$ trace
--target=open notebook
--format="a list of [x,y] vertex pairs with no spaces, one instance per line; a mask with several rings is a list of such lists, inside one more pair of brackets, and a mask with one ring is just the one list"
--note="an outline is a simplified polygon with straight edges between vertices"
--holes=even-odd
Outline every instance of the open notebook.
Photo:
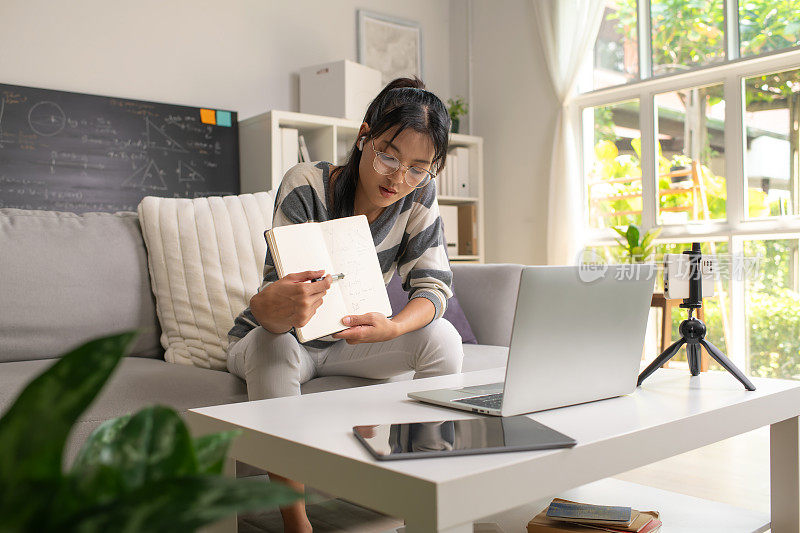
[[305,326],[296,329],[298,339],[303,343],[346,329],[341,320],[344,316],[378,312],[390,316],[392,311],[366,215],[357,215],[318,223],[314,222],[281,226],[265,231],[265,236],[280,279],[288,274],[310,270],[325,270],[325,274],[345,273],[344,279],[334,282],[323,299],[323,303]]

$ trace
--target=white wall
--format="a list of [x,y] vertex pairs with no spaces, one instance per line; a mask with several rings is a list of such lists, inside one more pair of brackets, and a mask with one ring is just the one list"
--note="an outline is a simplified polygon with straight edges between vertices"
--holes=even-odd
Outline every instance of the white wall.
[[450,96],[449,39],[450,0],[357,0],[138,0],[132,3],[107,0],[75,0],[66,2],[47,0],[0,0],[0,83],[30,86],[237,111],[241,120],[270,109],[299,110],[299,84],[296,72],[302,67],[345,58],[357,61],[356,10],[361,8],[419,22],[423,30],[424,78],[428,88],[444,99]]
[[472,132],[484,137],[484,154],[486,237],[486,262],[546,263],[546,229],[548,184],[553,131],[558,103],[552,88],[529,0],[503,0],[499,2],[474,1],[472,26],[473,72]]

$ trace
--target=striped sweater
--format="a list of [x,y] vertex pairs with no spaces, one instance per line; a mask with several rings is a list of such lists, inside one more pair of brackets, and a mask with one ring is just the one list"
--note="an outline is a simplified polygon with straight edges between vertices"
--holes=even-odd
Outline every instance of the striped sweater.
[[[447,301],[452,295],[452,276],[447,255],[436,196],[434,179],[428,186],[414,191],[388,207],[369,225],[385,283],[388,284],[396,269],[402,279],[403,287],[409,294],[410,299],[425,298],[431,301],[435,308],[435,318],[440,318],[446,309]],[[329,194],[329,162],[299,163],[286,173],[277,192],[272,227],[309,222],[322,222],[333,218],[328,202]],[[229,342],[233,343],[259,325],[249,307],[237,316],[228,334]],[[260,291],[278,279],[271,252],[267,249]],[[304,343],[315,348],[328,346],[334,342],[318,339]]]

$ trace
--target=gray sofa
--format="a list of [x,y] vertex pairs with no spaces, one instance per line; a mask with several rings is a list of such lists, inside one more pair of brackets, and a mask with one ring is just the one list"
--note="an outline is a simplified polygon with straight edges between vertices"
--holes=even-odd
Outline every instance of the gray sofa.
[[[0,378],[0,412],[4,412],[26,383],[46,369],[59,355],[92,338],[135,328],[142,332],[129,357],[125,358],[106,387],[76,425],[65,453],[68,462],[74,458],[83,440],[103,421],[155,403],[171,406],[180,412],[196,407],[247,401],[245,383],[233,374],[164,362],[158,321],[148,272],[146,251],[136,212],[77,214],[5,208],[0,210]],[[501,265],[453,264],[454,289],[480,345],[465,345],[464,372],[505,365],[521,265]],[[311,380],[302,387],[303,393],[372,384],[376,381],[350,377],[326,377]],[[397,378],[409,379],[411,373]]]

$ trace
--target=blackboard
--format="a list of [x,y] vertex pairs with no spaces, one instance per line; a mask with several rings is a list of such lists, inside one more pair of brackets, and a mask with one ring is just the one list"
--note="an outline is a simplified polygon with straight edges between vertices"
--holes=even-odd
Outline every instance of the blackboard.
[[193,198],[204,196],[239,194],[239,160],[237,114],[233,112],[11,85],[0,84],[0,207],[65,211],[80,213],[92,211],[134,211],[144,196]]

